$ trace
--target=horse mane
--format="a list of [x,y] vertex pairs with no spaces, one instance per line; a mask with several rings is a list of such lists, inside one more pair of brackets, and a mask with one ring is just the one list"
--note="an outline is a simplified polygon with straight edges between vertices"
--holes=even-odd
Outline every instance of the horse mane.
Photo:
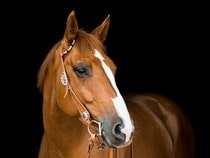
[[[80,53],[86,53],[91,52],[93,53],[95,49],[96,49],[102,52],[107,53],[105,47],[102,42],[99,41],[94,35],[90,34],[85,31],[81,29],[79,29],[76,35],[75,40],[75,46],[79,49]],[[49,69],[50,65],[53,65],[54,60],[55,52],[61,45],[61,41],[58,41],[51,49],[47,55],[39,70],[38,74],[38,78],[37,87],[42,94],[43,91],[44,81]]]

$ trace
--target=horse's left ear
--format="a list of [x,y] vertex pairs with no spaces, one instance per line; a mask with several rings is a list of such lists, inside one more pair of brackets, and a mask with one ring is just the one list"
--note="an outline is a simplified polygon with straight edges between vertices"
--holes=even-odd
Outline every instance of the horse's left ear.
[[92,34],[98,39],[102,42],[104,42],[106,39],[109,28],[110,20],[110,15],[108,15],[101,25],[100,25],[94,29],[91,33]]
[[64,32],[64,37],[67,41],[75,39],[76,34],[78,30],[78,25],[77,21],[75,17],[75,11],[72,11],[69,15],[67,19],[65,33]]

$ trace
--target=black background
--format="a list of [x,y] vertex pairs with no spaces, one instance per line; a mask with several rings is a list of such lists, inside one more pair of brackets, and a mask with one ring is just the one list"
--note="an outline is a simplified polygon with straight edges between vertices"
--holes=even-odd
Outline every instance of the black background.
[[[200,19],[201,17],[197,12],[195,4],[193,10],[190,3],[178,2],[144,2],[131,0],[127,1],[85,1],[80,0],[66,1],[61,0],[52,2],[36,1],[31,1],[24,5],[24,9],[16,8],[20,14],[13,13],[12,19],[17,21],[7,20],[12,23],[10,31],[19,33],[11,39],[12,43],[21,43],[28,48],[18,48],[20,53],[17,57],[23,59],[19,63],[23,72],[24,84],[28,89],[26,100],[24,95],[19,95],[24,97],[24,101],[19,105],[23,105],[21,109],[31,111],[28,117],[23,119],[25,130],[18,133],[15,137],[19,137],[14,145],[9,143],[7,146],[11,148],[20,148],[17,153],[27,153],[26,157],[37,158],[43,130],[42,121],[42,97],[39,93],[36,87],[37,75],[38,70],[49,50],[58,40],[62,38],[68,14],[73,10],[75,10],[79,26],[90,32],[104,20],[109,13],[111,16],[111,23],[107,39],[104,44],[106,45],[110,58],[115,62],[118,68],[116,76],[116,81],[119,88],[122,93],[126,93],[136,91],[142,92],[147,91],[160,93],[173,99],[183,110],[189,118],[195,133],[196,139],[196,154],[198,158],[202,158],[209,157],[208,150],[209,135],[210,133],[208,122],[209,118],[208,111],[207,81],[208,65],[206,51],[202,51],[201,36],[202,32]],[[14,153],[7,152],[7,156]],[[22,112],[19,117],[27,112]],[[22,142],[25,137],[26,143]],[[10,46],[7,50],[12,50]],[[27,133],[31,133],[30,137]]]

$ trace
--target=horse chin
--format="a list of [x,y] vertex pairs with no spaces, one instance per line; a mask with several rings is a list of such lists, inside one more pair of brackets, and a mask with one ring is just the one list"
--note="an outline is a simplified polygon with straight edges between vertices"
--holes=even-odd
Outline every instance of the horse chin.
[[107,136],[106,132],[102,131],[102,137],[106,146],[110,148],[122,148],[127,146],[131,144],[132,140],[131,140],[127,142],[121,142],[119,141],[115,138],[111,138],[108,136]]

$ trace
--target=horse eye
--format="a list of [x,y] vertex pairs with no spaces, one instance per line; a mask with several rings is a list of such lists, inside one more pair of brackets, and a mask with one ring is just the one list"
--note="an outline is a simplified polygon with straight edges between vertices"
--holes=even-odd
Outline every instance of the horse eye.
[[90,75],[89,72],[89,68],[85,65],[81,65],[74,67],[74,70],[77,76],[81,78],[84,78]]

